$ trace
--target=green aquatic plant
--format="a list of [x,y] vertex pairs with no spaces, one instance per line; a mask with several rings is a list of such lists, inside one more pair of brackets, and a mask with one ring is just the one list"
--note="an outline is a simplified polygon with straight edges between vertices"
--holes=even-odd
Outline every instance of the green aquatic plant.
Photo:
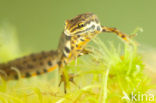
[[[21,79],[17,81],[11,81],[7,82],[2,79],[0,81],[0,103],[128,103],[132,102],[145,103],[150,101],[143,98],[143,102],[138,95],[147,93],[150,88],[147,76],[143,73],[144,65],[142,60],[142,56],[138,53],[136,45],[129,45],[125,44],[122,48],[121,46],[116,47],[113,43],[109,43],[109,45],[105,45],[105,44],[100,38],[95,38],[93,41],[93,45],[90,45],[90,49],[92,53],[88,55],[82,56],[76,60],[66,66],[64,69],[68,72],[76,74],[76,77],[74,78],[75,84],[69,84],[68,89],[67,95],[63,93],[63,87],[58,87],[59,77],[58,70],[40,76],[27,79]],[[1,46],[6,47],[4,48],[9,48],[12,43],[16,45],[11,45],[11,47],[18,51],[19,49],[17,41],[15,38],[12,38],[10,44],[7,45],[1,42]],[[137,94],[136,101],[132,101],[132,93]],[[1,60],[5,60],[6,57],[1,56],[3,55],[0,47],[0,51]],[[9,54],[8,51],[10,49],[5,49],[4,53],[5,52]],[[19,56],[17,52],[16,57]],[[10,59],[15,58],[14,56]],[[15,54],[10,54],[13,55]]]

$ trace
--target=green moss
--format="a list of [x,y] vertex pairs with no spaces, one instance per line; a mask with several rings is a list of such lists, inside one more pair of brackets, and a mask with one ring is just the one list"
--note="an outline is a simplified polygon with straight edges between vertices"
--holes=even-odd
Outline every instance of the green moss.
[[[5,103],[120,103],[127,103],[131,102],[129,100],[121,98],[126,95],[130,98],[132,92],[139,94],[143,93],[147,93],[150,88],[149,87],[148,77],[143,73],[144,67],[142,60],[142,56],[138,54],[136,45],[129,45],[125,44],[124,47],[115,47],[111,42],[109,45],[105,45],[99,38],[93,39],[94,45],[89,49],[93,52],[89,55],[83,56],[77,59],[77,65],[74,61],[66,66],[65,69],[78,75],[74,78],[77,85],[70,84],[68,88],[68,93],[66,94],[63,93],[63,86],[58,87],[59,78],[58,80],[59,75],[57,74],[57,70],[51,73],[48,73],[44,75],[36,77],[33,77],[29,79],[22,79],[18,81],[14,81],[6,82],[0,79],[0,102]],[[3,44],[3,46],[8,46]],[[147,101],[142,101],[144,103]]]

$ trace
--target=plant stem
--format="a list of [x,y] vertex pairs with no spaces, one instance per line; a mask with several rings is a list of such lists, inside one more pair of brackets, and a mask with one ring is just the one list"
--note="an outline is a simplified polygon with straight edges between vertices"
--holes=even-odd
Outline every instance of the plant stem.
[[107,68],[105,73],[104,74],[106,75],[103,75],[103,87],[102,85],[103,89],[103,94],[102,103],[106,103],[107,95],[107,86],[108,76],[110,68],[110,64],[108,68]]

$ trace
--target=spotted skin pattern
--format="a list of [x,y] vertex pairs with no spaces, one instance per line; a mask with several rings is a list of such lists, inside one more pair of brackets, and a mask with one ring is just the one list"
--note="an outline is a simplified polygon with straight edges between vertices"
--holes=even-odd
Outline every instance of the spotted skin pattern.
[[[60,70],[67,64],[74,60],[81,54],[87,54],[85,48],[86,44],[93,38],[98,34],[104,32],[112,32],[114,33],[128,43],[129,43],[129,39],[127,35],[125,34],[124,34],[115,28],[111,28],[103,26],[102,27],[96,15],[92,13],[85,13],[77,16],[72,19],[68,20],[65,21],[65,25],[64,30],[62,33],[58,47],[58,49],[54,51],[43,52],[35,54],[31,54],[31,55],[16,59],[17,60],[13,60],[7,63],[0,64],[0,76],[4,78],[5,80],[18,79],[19,77],[17,70],[20,72],[22,78],[27,77],[35,76],[37,75],[44,74],[44,73],[52,71],[57,68]],[[61,79],[64,81],[65,88],[66,90],[66,85],[64,79]]]
[[55,51],[50,51],[46,52],[43,52],[35,54],[31,54],[31,55],[20,58],[17,59],[9,62],[5,64],[0,64],[0,71],[3,71],[0,73],[2,77],[6,80],[17,79],[19,78],[19,74],[18,76],[16,69],[20,72],[22,78],[25,77],[29,77],[38,75],[43,74],[43,73],[52,71],[56,66],[57,62],[57,52]]

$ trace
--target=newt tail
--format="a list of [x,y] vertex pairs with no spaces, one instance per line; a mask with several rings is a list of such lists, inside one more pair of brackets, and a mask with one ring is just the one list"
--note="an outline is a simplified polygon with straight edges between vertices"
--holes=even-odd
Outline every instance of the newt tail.
[[25,56],[21,58],[19,58],[15,60],[11,61],[7,63],[0,64],[0,75],[3,79],[8,80],[19,79],[19,76],[21,76],[21,78],[30,77],[43,74],[44,73],[52,71],[58,67],[57,63],[58,59],[57,61],[57,55],[58,55],[57,51],[50,51],[46,52],[43,52],[35,54],[32,54],[28,56]]

